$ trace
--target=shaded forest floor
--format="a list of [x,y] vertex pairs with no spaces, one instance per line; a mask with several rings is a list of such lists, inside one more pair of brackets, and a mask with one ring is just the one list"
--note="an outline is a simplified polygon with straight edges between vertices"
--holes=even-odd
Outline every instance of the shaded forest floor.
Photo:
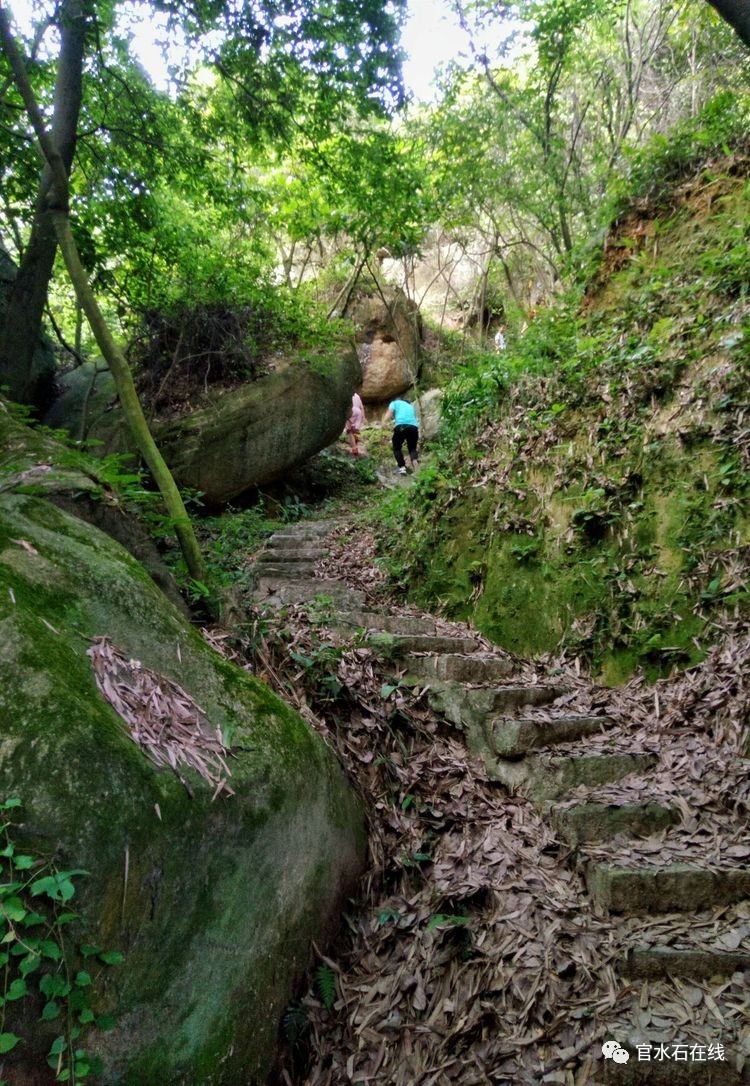
[[[578,789],[565,802],[617,803],[646,796],[678,808],[680,823],[650,838],[620,838],[572,851],[531,803],[488,779],[483,764],[468,755],[461,735],[428,707],[422,691],[401,685],[402,669],[384,644],[336,633],[326,601],[272,611],[251,607],[242,637],[214,630],[210,638],[294,704],[335,750],[364,799],[369,829],[367,870],[358,898],[349,905],[342,934],[285,1018],[285,1045],[274,1082],[303,1086],[373,1083],[382,1086],[546,1082],[578,1086],[603,1080],[602,1039],[647,1037],[651,1043],[724,1044],[722,1068],[739,1075],[750,1052],[746,972],[728,978],[623,980],[617,967],[634,948],[662,945],[750,952],[750,906],[747,902],[706,911],[627,917],[608,915],[593,904],[584,883],[584,865],[614,858],[619,866],[652,869],[682,861],[711,869],[748,868],[747,813],[750,806],[750,763],[747,759],[750,640],[748,625],[733,623],[703,664],[651,687],[638,677],[616,691],[591,686],[577,658],[547,656],[531,662],[513,658],[513,680],[533,685],[553,680],[569,689],[562,704],[571,712],[604,711],[616,719],[614,729],[566,747],[565,751],[648,751],[658,755],[654,770],[593,790]],[[315,573],[339,578],[367,594],[368,604],[399,615],[418,614],[389,600],[371,536],[343,522]],[[477,636],[467,626],[437,621],[445,633]]]

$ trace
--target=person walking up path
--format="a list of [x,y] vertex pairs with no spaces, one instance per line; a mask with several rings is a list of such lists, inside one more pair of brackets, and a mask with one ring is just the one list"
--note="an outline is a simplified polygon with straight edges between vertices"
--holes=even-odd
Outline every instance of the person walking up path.
[[403,445],[406,443],[413,471],[418,468],[418,451],[419,425],[415,410],[412,404],[403,399],[396,399],[390,403],[385,418],[387,420],[393,419],[395,424],[392,439],[392,446],[397,465],[398,474],[407,475],[407,470],[403,453]]
[[364,407],[363,403],[359,394],[355,392],[352,397],[352,410],[351,415],[346,424],[345,429],[350,441],[351,450],[351,454],[355,456],[363,454],[359,444],[361,430],[366,421]]

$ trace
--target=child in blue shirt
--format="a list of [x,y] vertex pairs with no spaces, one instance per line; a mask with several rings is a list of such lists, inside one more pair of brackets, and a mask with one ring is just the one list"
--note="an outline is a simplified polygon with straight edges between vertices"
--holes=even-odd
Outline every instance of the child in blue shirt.
[[398,474],[407,475],[407,470],[403,453],[403,446],[405,441],[414,471],[418,466],[418,420],[413,405],[404,399],[396,399],[390,403],[385,418],[387,420],[393,419],[395,424],[392,439],[392,446],[397,465]]

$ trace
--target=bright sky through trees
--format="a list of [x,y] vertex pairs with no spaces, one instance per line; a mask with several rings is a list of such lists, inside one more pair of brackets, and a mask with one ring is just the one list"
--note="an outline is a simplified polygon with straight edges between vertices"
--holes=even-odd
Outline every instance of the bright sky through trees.
[[[401,39],[407,58],[404,65],[404,80],[409,91],[420,101],[427,101],[435,95],[432,83],[437,69],[452,60],[460,62],[470,56],[469,40],[452,11],[447,0],[408,0],[409,15]],[[170,43],[169,54],[173,60],[184,58],[184,48],[179,30],[167,32],[167,17],[154,11],[145,3],[133,3],[122,7],[119,22],[120,30],[133,34],[133,50],[157,87],[165,89],[168,82],[163,48],[166,41]],[[8,0],[19,30],[27,32],[33,21],[33,0]]]
[[[429,100],[433,93],[432,82],[437,68],[451,60],[469,56],[468,39],[445,0],[408,0],[409,15],[402,37],[402,43],[407,55],[404,67],[404,79],[407,87],[419,101]],[[133,34],[134,50],[158,87],[164,87],[166,83],[164,61],[159,42],[166,37],[166,17],[149,11],[147,18],[142,14],[144,6],[132,5],[135,17],[128,20],[127,25]],[[20,6],[21,0],[15,0],[14,7]]]
[[418,100],[425,101],[430,99],[433,93],[432,82],[437,68],[451,60],[469,54],[468,40],[448,6],[443,0],[409,0],[409,16],[402,37],[402,44],[408,56],[404,64],[404,79],[408,88]]

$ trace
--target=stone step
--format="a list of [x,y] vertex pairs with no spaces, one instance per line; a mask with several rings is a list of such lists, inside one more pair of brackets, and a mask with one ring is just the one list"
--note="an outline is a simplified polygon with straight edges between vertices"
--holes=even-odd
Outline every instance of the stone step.
[[390,633],[406,635],[419,634],[436,635],[436,624],[434,620],[418,616],[411,616],[393,615],[371,611],[351,611],[341,612],[335,616],[337,623],[345,627],[379,630]]
[[325,547],[274,547],[268,546],[259,556],[258,560],[271,560],[276,563],[284,562],[307,561],[315,562],[325,555],[326,551]]
[[579,739],[588,735],[600,733],[605,726],[611,726],[613,722],[611,717],[576,714],[570,714],[547,720],[501,718],[487,723],[487,736],[490,749],[495,753],[504,757],[523,754],[533,750],[565,742]]
[[513,711],[526,706],[538,706],[548,704],[569,691],[566,687],[555,685],[512,684],[471,689],[458,682],[436,680],[429,682],[427,698],[430,706],[458,727],[472,727],[479,724],[483,727],[488,716],[494,716],[501,712]]
[[485,759],[489,778],[498,781],[514,791],[519,791],[537,805],[544,806],[581,785],[592,787],[618,780],[634,772],[644,772],[653,767],[657,760],[655,755],[648,753],[603,753],[605,754],[560,756],[548,755],[532,755],[520,760],[510,761],[489,756]]
[[270,541],[276,543],[287,541],[317,541],[330,534],[337,525],[333,522],[310,522],[279,530],[270,537]]
[[297,550],[309,550],[321,555],[327,552],[328,548],[324,538],[317,536],[281,535],[277,534],[269,538],[266,543],[267,548],[274,551]]
[[589,842],[608,840],[620,833],[626,833],[630,836],[650,836],[680,822],[680,815],[677,810],[656,803],[616,804],[583,803],[553,811],[552,821],[558,834],[573,848]]
[[386,634],[392,639],[399,654],[415,652],[424,652],[454,654],[461,653],[471,653],[481,648],[481,643],[477,640],[470,638],[455,637],[439,634]]
[[260,577],[267,578],[279,577],[291,580],[297,578],[304,579],[313,577],[316,564],[312,561],[303,562],[299,561],[278,563],[269,559],[259,559],[255,564],[255,570]]
[[632,949],[619,967],[619,972],[629,979],[663,979],[672,976],[693,979],[706,979],[716,976],[730,976],[734,973],[750,971],[750,949],[733,951],[719,950],[707,948],[682,949],[665,946],[652,946]]
[[750,870],[730,868],[710,869],[687,864],[673,864],[660,868],[628,868],[611,865],[590,865],[586,872],[587,889],[591,897],[600,907],[615,913],[640,913],[695,912],[732,904],[750,898]]
[[407,662],[409,674],[423,677],[473,683],[491,682],[505,677],[513,671],[513,662],[507,658],[482,655],[467,656],[454,654],[444,654],[435,656],[413,656]]
[[262,576],[254,593],[255,598],[260,602],[277,605],[307,602],[319,596],[329,597],[333,602],[333,606],[349,609],[361,608],[365,602],[365,593],[350,588],[341,581],[324,579],[307,579],[289,580],[278,577],[268,577]]

